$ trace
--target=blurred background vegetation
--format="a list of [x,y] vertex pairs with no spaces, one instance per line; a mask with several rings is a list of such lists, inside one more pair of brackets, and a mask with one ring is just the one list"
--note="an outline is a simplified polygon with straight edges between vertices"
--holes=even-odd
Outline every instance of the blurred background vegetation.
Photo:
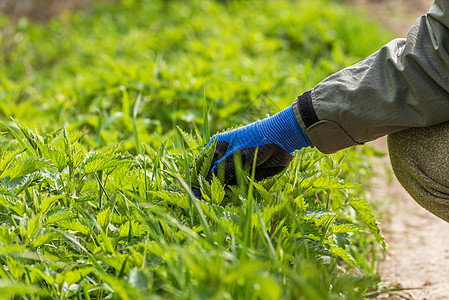
[[[98,1],[68,1],[23,0],[1,2],[6,15],[0,16],[0,99],[0,119],[9,122],[12,117],[46,133],[57,126],[65,126],[70,130],[83,130],[91,133],[89,142],[94,149],[123,140],[122,150],[136,151],[133,141],[133,119],[137,125],[142,141],[157,145],[161,137],[173,131],[176,124],[189,131],[202,124],[203,97],[207,99],[210,107],[211,132],[264,117],[267,112],[274,113],[290,104],[301,93],[311,88],[326,76],[365,57],[383,45],[391,37],[363,15],[359,15],[336,3],[322,0],[306,1]],[[139,94],[141,99],[136,107]]]

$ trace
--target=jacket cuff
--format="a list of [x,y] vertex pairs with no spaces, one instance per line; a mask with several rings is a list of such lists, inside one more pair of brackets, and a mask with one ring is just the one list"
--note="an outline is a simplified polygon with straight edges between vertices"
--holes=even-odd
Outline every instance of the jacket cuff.
[[339,124],[329,120],[320,120],[316,113],[313,104],[313,90],[310,90],[299,96],[293,103],[293,109],[296,119],[307,136],[314,146],[321,152],[325,154],[330,154],[349,147],[362,144],[364,143],[359,143],[353,140]]

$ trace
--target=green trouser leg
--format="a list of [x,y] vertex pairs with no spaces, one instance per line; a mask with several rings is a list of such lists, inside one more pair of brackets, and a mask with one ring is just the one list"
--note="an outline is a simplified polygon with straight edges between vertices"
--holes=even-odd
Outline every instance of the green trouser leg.
[[388,135],[388,144],[391,163],[395,174],[398,180],[411,196],[422,206],[437,216],[449,222],[449,121],[438,125],[422,128],[412,128],[392,134]]

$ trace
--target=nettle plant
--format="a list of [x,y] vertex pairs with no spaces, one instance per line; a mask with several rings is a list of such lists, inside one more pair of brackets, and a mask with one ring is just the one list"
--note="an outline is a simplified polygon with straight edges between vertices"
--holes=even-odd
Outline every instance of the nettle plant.
[[[0,263],[0,291],[5,297],[75,299],[98,299],[106,297],[125,299],[137,298],[222,299],[359,299],[376,280],[373,262],[378,245],[386,246],[370,205],[361,195],[361,187],[339,177],[344,168],[344,160],[358,164],[347,151],[328,157],[313,149],[305,149],[298,152],[287,170],[275,177],[259,182],[252,180],[252,174],[239,168],[239,185],[225,187],[217,177],[206,180],[214,149],[210,147],[195,159],[204,144],[201,136],[180,131],[176,149],[165,143],[158,150],[143,144],[141,154],[133,155],[118,152],[114,149],[90,151],[82,144],[83,132],[72,133],[62,129],[43,136],[16,122],[17,130],[3,124],[16,139],[0,148]],[[201,197],[194,196],[192,186],[200,190]]]

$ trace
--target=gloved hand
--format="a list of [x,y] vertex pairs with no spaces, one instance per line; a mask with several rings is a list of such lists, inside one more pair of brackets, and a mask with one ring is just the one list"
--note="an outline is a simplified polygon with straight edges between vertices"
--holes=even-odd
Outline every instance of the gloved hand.
[[309,146],[314,147],[299,125],[295,117],[292,105],[277,114],[236,129],[222,133],[214,135],[206,148],[212,145],[216,138],[217,142],[209,174],[211,177],[213,172],[217,177],[218,166],[224,169],[224,183],[232,185],[236,183],[236,179],[234,161],[234,153],[239,152],[241,157],[241,161],[244,168],[252,166],[256,148],[259,147],[256,160],[255,180],[259,180],[276,175],[287,167],[293,157],[293,152],[298,149]]

